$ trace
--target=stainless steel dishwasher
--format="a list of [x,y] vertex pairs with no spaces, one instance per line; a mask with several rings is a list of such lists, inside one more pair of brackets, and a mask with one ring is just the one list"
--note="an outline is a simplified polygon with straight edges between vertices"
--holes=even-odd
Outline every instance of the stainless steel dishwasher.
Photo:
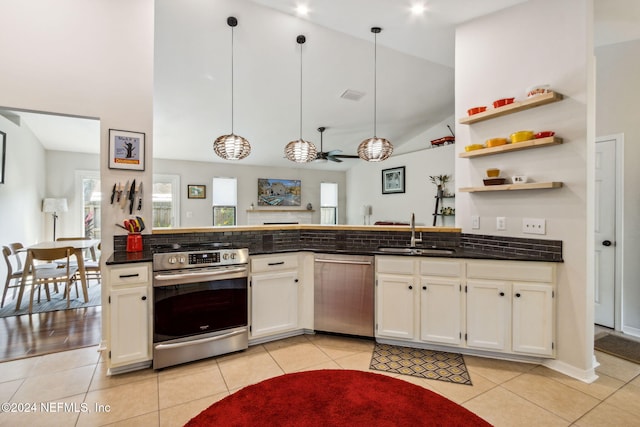
[[368,337],[373,337],[374,323],[374,256],[331,254],[316,254],[314,269],[314,329],[319,332],[329,332]]

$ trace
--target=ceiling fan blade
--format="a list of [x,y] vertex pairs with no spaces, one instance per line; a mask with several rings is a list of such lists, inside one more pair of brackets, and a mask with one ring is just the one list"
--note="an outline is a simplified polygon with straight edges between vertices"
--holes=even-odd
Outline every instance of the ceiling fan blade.
[[325,153],[329,155],[334,155],[342,153],[342,150],[337,149],[335,150],[331,150],[327,152]]
[[346,155],[338,154],[333,156],[333,157],[340,158],[359,158],[359,156],[357,155]]
[[338,158],[334,156],[329,155],[328,157],[327,155],[327,159],[334,162],[339,162],[337,163],[344,162]]

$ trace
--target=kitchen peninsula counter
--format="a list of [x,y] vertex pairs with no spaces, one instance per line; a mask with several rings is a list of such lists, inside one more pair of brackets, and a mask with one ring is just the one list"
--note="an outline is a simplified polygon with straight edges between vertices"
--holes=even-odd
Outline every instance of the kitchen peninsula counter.
[[562,262],[562,241],[471,234],[461,233],[460,228],[415,226],[416,236],[423,241],[415,246],[425,248],[434,247],[444,249],[452,249],[454,253],[430,254],[398,254],[378,251],[379,247],[408,247],[411,239],[411,227],[407,225],[339,225],[287,224],[285,225],[274,225],[156,229],[150,234],[143,235],[145,251],[133,253],[126,253],[126,236],[114,236],[114,253],[107,261],[107,265],[152,261],[152,251],[153,247],[191,243],[213,242],[248,248],[251,255],[256,255],[303,251],[330,253],[432,257],[554,262]]

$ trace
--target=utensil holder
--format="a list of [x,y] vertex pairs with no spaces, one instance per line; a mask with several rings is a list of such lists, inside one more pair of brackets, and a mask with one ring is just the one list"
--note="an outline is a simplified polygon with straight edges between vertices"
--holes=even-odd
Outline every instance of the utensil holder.
[[141,233],[131,233],[127,235],[126,252],[139,252],[143,250],[143,241]]

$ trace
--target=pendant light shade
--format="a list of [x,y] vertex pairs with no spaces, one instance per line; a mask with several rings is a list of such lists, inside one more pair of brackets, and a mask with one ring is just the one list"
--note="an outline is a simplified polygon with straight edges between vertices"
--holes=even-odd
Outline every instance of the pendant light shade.
[[298,140],[292,141],[287,144],[284,151],[286,158],[297,163],[306,163],[314,160],[317,156],[317,150],[314,144],[308,141],[303,140],[302,135],[302,46],[306,41],[305,35],[299,35],[296,40],[300,47],[300,136]]
[[251,147],[248,141],[244,138],[238,135],[234,134],[233,126],[234,124],[234,75],[233,46],[233,29],[237,26],[238,22],[235,17],[230,17],[227,19],[227,23],[231,29],[231,134],[219,136],[214,142],[213,147],[215,153],[220,157],[227,160],[239,160],[248,156],[251,151]]
[[374,136],[363,141],[360,144],[357,151],[359,157],[365,161],[374,162],[384,161],[393,153],[393,146],[390,141],[384,138],[380,138],[376,136],[377,105],[377,36],[381,31],[381,27],[372,27],[371,31],[374,35],[374,122]]

